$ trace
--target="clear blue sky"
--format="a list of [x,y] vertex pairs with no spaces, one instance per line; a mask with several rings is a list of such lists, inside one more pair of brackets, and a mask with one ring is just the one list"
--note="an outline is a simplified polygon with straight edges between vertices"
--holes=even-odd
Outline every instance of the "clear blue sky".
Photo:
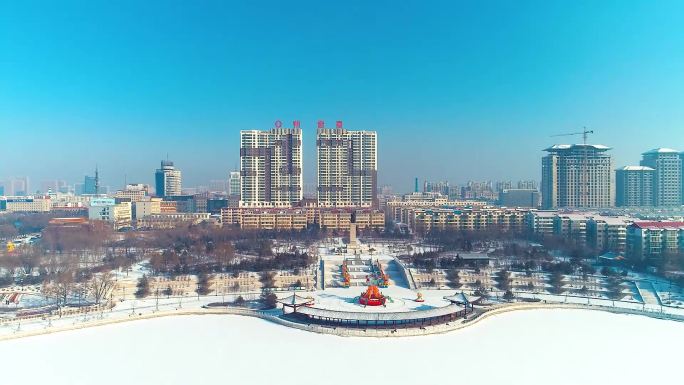
[[380,184],[393,184],[398,191],[411,189],[414,176],[462,182],[471,179],[539,179],[541,150],[559,139],[550,134],[578,131],[584,125],[596,131],[591,141],[614,147],[615,166],[637,163],[641,152],[660,145],[684,150],[684,1],[341,1],[79,1],[0,1],[0,178],[28,175],[36,188],[44,178],[78,181],[98,163],[105,183],[119,188],[126,173],[128,181],[153,182],[153,171],[167,154],[184,172],[184,185],[206,184],[209,179],[223,178],[238,161],[240,129],[271,128],[275,120],[301,120],[305,138],[305,182],[315,182],[315,120],[344,120],[346,128],[379,131]]

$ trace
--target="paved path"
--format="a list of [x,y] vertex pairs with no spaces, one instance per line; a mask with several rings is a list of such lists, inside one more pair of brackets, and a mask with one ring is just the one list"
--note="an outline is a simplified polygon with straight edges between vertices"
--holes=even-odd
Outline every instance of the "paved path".
[[656,292],[656,291],[651,282],[642,280],[640,281],[634,281],[641,297],[646,304],[659,305],[663,305],[659,297]]

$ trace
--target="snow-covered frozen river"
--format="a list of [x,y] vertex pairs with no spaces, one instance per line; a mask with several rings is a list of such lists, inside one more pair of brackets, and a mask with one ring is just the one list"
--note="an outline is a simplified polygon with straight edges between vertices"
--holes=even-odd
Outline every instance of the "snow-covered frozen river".
[[447,334],[405,338],[349,338],[314,334],[288,328],[257,319],[237,316],[181,316],[131,322],[0,342],[0,355],[3,363],[0,378],[3,384],[37,383],[62,384],[342,384],[424,384],[432,382],[444,384],[602,384],[673,383],[680,382],[683,375],[680,350],[684,343],[684,323],[593,311],[571,310],[533,310],[508,313],[484,320],[468,328]]

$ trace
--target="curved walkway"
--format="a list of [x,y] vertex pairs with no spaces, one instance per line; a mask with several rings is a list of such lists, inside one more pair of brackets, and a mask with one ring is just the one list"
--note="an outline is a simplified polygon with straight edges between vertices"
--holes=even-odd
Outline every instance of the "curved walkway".
[[0,341],[54,333],[133,321],[172,316],[199,315],[221,315],[225,314],[255,317],[270,321],[285,326],[316,333],[329,334],[346,337],[400,337],[417,336],[450,332],[470,326],[489,317],[513,311],[543,309],[573,309],[603,311],[619,314],[630,314],[683,322],[684,317],[652,311],[647,311],[592,305],[549,303],[512,303],[492,306],[484,309],[473,317],[465,320],[420,328],[390,330],[376,329],[352,329],[340,327],[330,327],[318,325],[310,325],[289,321],[278,316],[276,312],[256,311],[247,309],[227,308],[205,308],[190,310],[159,311],[154,313],[132,316],[128,318],[106,319],[99,319],[77,324],[26,331],[19,331],[13,334],[0,336]]

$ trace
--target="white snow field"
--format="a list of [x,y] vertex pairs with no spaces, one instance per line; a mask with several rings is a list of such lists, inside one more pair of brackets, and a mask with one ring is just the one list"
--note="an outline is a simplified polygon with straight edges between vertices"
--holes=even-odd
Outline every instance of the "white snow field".
[[235,316],[182,316],[136,321],[0,342],[0,355],[4,363],[1,378],[3,384],[184,384],[389,384],[393,385],[406,384],[594,384],[681,383],[683,374],[680,351],[684,343],[684,324],[644,317],[578,310],[534,310],[512,312],[486,319],[467,328],[446,334],[403,338],[350,338],[315,334],[285,327],[255,318]]

